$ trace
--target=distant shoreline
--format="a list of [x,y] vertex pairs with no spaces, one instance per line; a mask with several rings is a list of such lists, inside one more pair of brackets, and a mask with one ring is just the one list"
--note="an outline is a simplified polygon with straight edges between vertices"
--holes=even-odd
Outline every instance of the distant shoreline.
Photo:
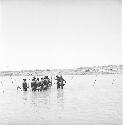
[[100,66],[86,67],[82,67],[74,69],[55,69],[49,70],[51,69],[41,70],[28,70],[12,71],[1,71],[0,73],[0,77],[5,76],[35,76],[50,75],[56,75],[60,73],[60,74],[65,75],[92,75],[107,74],[123,74],[123,65],[108,65],[106,66]]

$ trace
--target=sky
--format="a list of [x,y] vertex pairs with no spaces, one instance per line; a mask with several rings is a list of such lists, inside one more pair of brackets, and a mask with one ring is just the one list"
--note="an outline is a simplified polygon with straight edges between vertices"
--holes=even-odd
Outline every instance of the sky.
[[14,70],[43,69],[66,68],[78,68],[82,66],[94,66],[115,64],[117,65],[122,63],[121,56],[122,58],[121,31],[122,5],[121,0],[0,0],[0,71],[7,70]]

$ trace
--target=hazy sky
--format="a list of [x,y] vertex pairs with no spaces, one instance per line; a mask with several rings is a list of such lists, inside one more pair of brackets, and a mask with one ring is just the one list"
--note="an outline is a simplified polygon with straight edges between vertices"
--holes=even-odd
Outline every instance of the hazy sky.
[[9,70],[32,69],[60,68],[73,68],[83,66],[91,66],[115,64],[121,64],[121,8],[122,10],[121,0],[24,0],[0,0],[0,70]]

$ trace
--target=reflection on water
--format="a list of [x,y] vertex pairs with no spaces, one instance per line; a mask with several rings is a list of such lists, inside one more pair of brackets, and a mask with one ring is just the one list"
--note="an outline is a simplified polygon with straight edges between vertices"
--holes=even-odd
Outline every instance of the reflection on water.
[[[22,83],[22,77],[1,77],[0,80],[0,125],[42,125],[79,125],[121,125],[121,94],[122,90],[121,81],[121,75],[104,75],[96,76],[65,76],[67,83],[63,89],[56,89],[55,83],[51,88],[46,91],[38,92],[39,91],[33,92],[30,89],[26,92],[24,92],[15,88]],[[113,80],[113,85],[112,83]]]
[[63,109],[64,109],[64,90],[62,89],[58,89],[57,92],[57,103],[59,106],[60,107]]

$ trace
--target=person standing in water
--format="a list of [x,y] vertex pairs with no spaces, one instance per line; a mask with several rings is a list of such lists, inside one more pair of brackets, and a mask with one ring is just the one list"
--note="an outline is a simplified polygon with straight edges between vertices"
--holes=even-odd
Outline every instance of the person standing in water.
[[57,75],[55,80],[57,80],[56,85],[57,83],[57,89],[61,88],[60,87],[60,77]]
[[31,84],[32,91],[36,91],[37,87],[35,78],[36,79],[37,78],[33,77]]
[[41,86],[40,91],[44,90],[43,89],[44,83],[44,79],[42,77],[41,79],[40,83],[41,81]]
[[64,82],[66,83],[66,81],[64,80],[62,76],[59,76],[57,75],[55,80],[57,80],[57,89],[59,89],[61,87],[62,90],[64,85],[65,85]]
[[49,85],[49,80],[48,76],[45,76],[44,79],[44,83],[43,90],[47,90]]
[[27,87],[28,89],[26,79],[22,79],[25,81],[22,83],[23,91],[27,91]]
[[66,81],[64,80],[62,76],[59,77],[60,81],[60,85],[62,90],[63,88],[64,84],[65,86],[64,81],[66,84]]
[[39,80],[39,78],[37,78],[36,82],[37,90],[40,91],[41,83]]

